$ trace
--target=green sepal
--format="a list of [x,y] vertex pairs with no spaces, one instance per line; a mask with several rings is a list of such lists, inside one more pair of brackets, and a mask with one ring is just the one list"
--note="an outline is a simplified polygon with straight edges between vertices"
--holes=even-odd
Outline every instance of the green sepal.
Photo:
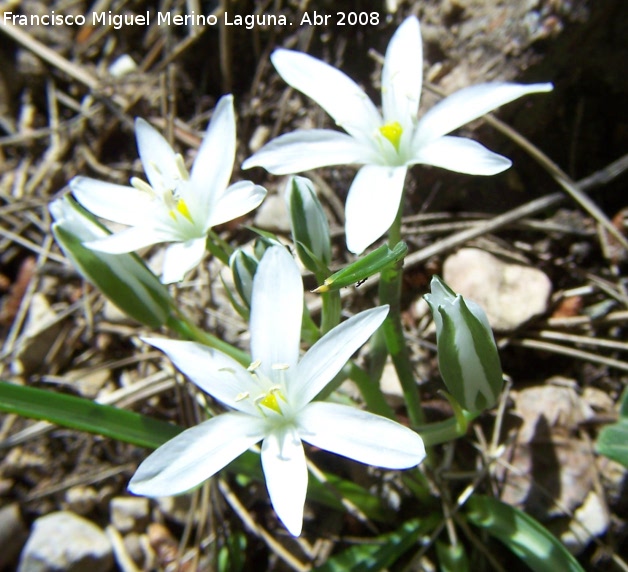
[[392,250],[385,244],[363,257],[327,278],[322,285],[315,289],[314,292],[326,292],[332,290],[336,290],[365,280],[392,265],[400,262],[407,255],[408,248],[405,242],[398,242]]

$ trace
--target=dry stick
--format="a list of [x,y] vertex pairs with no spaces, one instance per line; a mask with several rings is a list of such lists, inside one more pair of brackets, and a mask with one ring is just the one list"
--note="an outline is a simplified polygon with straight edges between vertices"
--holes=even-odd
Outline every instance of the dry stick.
[[528,338],[521,339],[511,339],[508,344],[512,345],[560,354],[575,358],[600,364],[619,369],[624,371],[628,371],[628,363],[589,352],[568,347],[561,345]]
[[312,568],[308,565],[303,563],[295,557],[279,543],[261,526],[256,523],[248,510],[243,505],[224,479],[218,478],[218,485],[220,490],[227,502],[237,514],[247,529],[253,534],[264,541],[267,545],[276,555],[293,569],[299,572],[306,572]]
[[[560,191],[532,201],[486,221],[479,223],[472,228],[459,232],[421,250],[407,256],[404,260],[405,265],[409,266],[417,264],[443,252],[450,250],[471,239],[495,230],[520,219],[542,211],[565,200],[567,196]],[[575,184],[582,190],[600,185],[611,180],[628,169],[628,154],[603,169],[584,179]]]
[[[17,42],[32,52],[46,62],[57,68],[88,88],[95,93],[99,92],[100,83],[98,79],[86,71],[81,67],[71,62],[53,50],[24,32],[19,27],[4,23],[0,19],[0,30]],[[123,108],[127,107],[127,101],[115,93],[111,98],[116,104]]]
[[581,190],[577,184],[555,163],[537,147],[533,145],[518,132],[489,113],[484,119],[492,126],[515,142],[542,166],[555,180],[579,205],[602,225],[624,248],[628,251],[628,240],[595,203],[585,194]]

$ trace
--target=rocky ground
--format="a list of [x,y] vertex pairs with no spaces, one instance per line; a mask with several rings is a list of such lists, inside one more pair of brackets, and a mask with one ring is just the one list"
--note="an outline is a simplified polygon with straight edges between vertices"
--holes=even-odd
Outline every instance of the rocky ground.
[[[525,99],[463,130],[514,161],[514,167],[501,176],[481,179],[420,167],[411,170],[403,233],[411,251],[405,263],[404,318],[427,405],[434,416],[445,415],[429,320],[422,298],[432,273],[441,273],[453,287],[485,305],[500,343],[503,367],[511,382],[502,411],[485,415],[451,453],[451,471],[470,471],[495,453],[495,443],[504,443],[485,486],[504,500],[529,512],[560,536],[587,570],[627,569],[625,469],[594,451],[599,428],[617,418],[617,401],[628,379],[626,250],[603,223],[626,236],[627,114],[628,4],[622,0],[574,0],[278,1],[224,0],[230,14],[282,14],[295,23],[307,12],[378,11],[378,25],[339,27],[333,17],[327,25],[265,27],[69,26],[0,26],[0,379],[113,403],[183,425],[197,422],[197,407],[166,362],[137,341],[144,329],[130,322],[73,271],[53,242],[47,203],[67,191],[67,180],[80,173],[122,184],[141,172],[131,126],[136,115],[152,121],[190,160],[219,95],[235,93],[240,144],[233,180],[243,177],[238,165],[266,140],[297,127],[329,126],[330,119],[306,98],[286,87],[267,59],[276,45],[306,51],[339,66],[378,100],[381,57],[394,30],[409,12],[421,17],[427,86],[421,109],[463,86],[492,80],[553,81],[554,93]],[[230,488],[226,481],[189,498],[156,502],[130,497],[124,488],[146,450],[11,415],[0,415],[0,570],[208,570],[217,519],[230,530],[245,530],[239,519],[253,518],[261,527],[248,535],[244,569],[298,570],[323,561],[342,537],[363,534],[339,517],[326,516],[325,534],[308,534],[292,543],[270,518],[264,488]],[[209,261],[173,292],[199,325],[245,348],[245,325],[229,307],[219,278],[220,264]],[[26,14],[147,13],[156,2],[100,0],[96,3],[26,0],[0,4],[0,11]],[[342,167],[308,173],[319,187],[336,236],[335,264],[346,263],[342,226],[344,198],[355,169]],[[286,181],[258,169],[245,173],[272,193],[251,222],[285,235],[289,224],[279,194]],[[159,3],[159,11],[219,13],[218,2],[175,1]],[[358,308],[377,294],[370,282],[345,292],[346,307]],[[253,236],[237,224],[219,229],[223,239],[243,245]],[[394,374],[383,377],[392,404],[400,404]],[[111,66],[125,56],[135,62],[124,76]],[[433,570],[433,554],[428,551],[415,570]],[[516,568],[505,553],[496,554],[503,567]],[[159,265],[160,250],[145,252],[152,264]],[[582,192],[589,191],[595,208],[583,203]],[[531,141],[531,147],[516,141],[517,134]]]

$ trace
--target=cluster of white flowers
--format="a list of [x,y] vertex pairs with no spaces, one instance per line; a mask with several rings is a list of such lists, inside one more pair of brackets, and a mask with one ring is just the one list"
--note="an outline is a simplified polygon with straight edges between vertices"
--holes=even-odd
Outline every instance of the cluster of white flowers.
[[[315,400],[317,396],[388,316],[388,305],[361,312],[332,329],[300,357],[303,287],[297,264],[283,246],[270,246],[258,264],[250,289],[251,365],[247,368],[222,352],[191,342],[147,337],[144,341],[163,351],[195,384],[230,410],[187,430],[155,451],[140,465],[128,488],[134,493],[149,496],[179,494],[195,488],[255,444],[261,442],[261,460],[272,505],[287,529],[295,536],[301,532],[308,474],[302,442],[369,464],[398,470],[418,465],[426,455],[422,439],[415,431],[388,419],[348,406]],[[278,49],[270,57],[278,73],[291,86],[316,101],[346,133],[319,128],[285,134],[270,142],[243,163],[244,168],[260,166],[275,174],[288,174],[329,165],[361,164],[349,191],[346,207],[346,238],[348,250],[360,254],[391,228],[400,206],[408,167],[419,163],[476,175],[494,175],[509,167],[512,162],[469,139],[447,135],[462,125],[523,95],[552,90],[551,84],[488,83],[461,90],[440,102],[418,119],[422,80],[422,43],[418,18],[409,16],[395,32],[386,51],[382,74],[382,110],[378,109],[356,83],[340,71],[304,53]],[[248,213],[262,202],[267,190],[247,180],[229,185],[236,153],[236,124],[232,95],[220,98],[190,171],[164,138],[144,120],[136,119],[135,128],[138,148],[147,181],[133,177],[127,187],[80,176],[69,182],[75,199],[95,216],[129,226],[110,235],[92,222],[89,230],[81,230],[80,215],[58,203],[51,209],[58,225],[81,240],[87,248],[112,255],[131,252],[156,243],[168,243],[161,282],[177,282],[202,261],[210,228]],[[492,405],[501,389],[501,371],[492,335],[481,309],[465,302],[437,281],[427,298],[435,314],[449,389],[469,410]],[[329,245],[319,240],[328,227],[321,208],[310,221],[305,214],[315,194],[299,179],[290,207],[305,217],[297,245],[328,266],[330,255]]]

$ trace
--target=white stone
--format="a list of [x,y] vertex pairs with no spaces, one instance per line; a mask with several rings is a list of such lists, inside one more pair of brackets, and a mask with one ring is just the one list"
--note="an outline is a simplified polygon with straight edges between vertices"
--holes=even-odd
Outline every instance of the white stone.
[[150,508],[148,499],[141,497],[116,497],[111,500],[110,505],[111,522],[116,529],[124,534],[132,531],[139,532],[143,531],[147,526],[149,519]]
[[533,317],[546,311],[552,288],[551,280],[541,270],[519,264],[505,262],[489,253],[475,248],[465,248],[446,258],[443,268],[443,279],[452,290],[479,304],[485,311],[492,327],[499,331],[512,331]]
[[29,538],[22,552],[17,572],[109,572],[113,566],[113,557],[110,541],[103,531],[91,521],[67,511],[59,511],[39,518],[35,521]]

